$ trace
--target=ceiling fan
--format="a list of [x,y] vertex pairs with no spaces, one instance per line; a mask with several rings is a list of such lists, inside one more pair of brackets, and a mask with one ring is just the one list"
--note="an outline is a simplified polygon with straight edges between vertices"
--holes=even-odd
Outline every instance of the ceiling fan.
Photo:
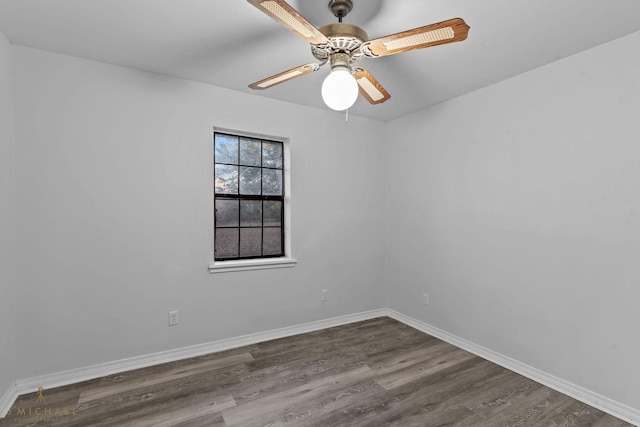
[[355,102],[359,93],[372,104],[380,104],[390,99],[390,95],[374,77],[364,68],[356,64],[364,58],[374,58],[437,45],[466,40],[470,28],[461,17],[370,40],[366,32],[358,26],[341,22],[353,8],[353,0],[331,0],[328,5],[329,9],[338,19],[338,23],[330,24],[317,28],[308,21],[284,0],[247,0],[251,4],[277,21],[310,44],[312,53],[318,62],[305,64],[271,76],[249,85],[252,89],[265,89],[317,70],[327,62],[332,70],[322,85],[322,95],[325,102],[330,108],[340,111],[350,108]]

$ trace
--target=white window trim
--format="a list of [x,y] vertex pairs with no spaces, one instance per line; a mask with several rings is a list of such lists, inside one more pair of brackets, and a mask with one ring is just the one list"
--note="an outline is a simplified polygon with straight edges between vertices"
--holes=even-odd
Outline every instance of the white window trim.
[[209,273],[220,273],[266,269],[285,268],[289,268],[294,267],[297,263],[297,259],[286,257],[280,257],[276,258],[265,258],[245,260],[223,261],[212,262],[209,266]]
[[[285,256],[281,257],[223,261],[214,261],[214,234],[215,218],[213,204],[211,206],[211,212],[213,217],[212,228],[210,235],[211,249],[211,262],[208,269],[210,273],[220,273],[255,270],[281,268],[290,268],[296,265],[297,261],[291,254],[291,190],[290,167],[290,142],[288,138],[276,137],[267,135],[250,133],[240,131],[214,127],[214,132],[229,133],[242,136],[283,142],[284,156],[284,211],[285,231]],[[213,176],[213,162],[212,165],[211,176]],[[213,153],[209,158],[213,159]],[[211,145],[213,151],[213,144]]]

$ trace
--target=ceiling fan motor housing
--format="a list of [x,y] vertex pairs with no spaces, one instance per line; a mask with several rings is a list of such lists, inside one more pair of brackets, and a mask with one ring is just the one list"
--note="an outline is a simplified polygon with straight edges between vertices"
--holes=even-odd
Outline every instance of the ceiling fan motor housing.
[[348,55],[350,63],[354,63],[365,57],[359,48],[363,42],[368,41],[368,34],[361,28],[352,24],[340,23],[335,23],[320,27],[319,31],[329,39],[328,45],[312,45],[311,48],[313,56],[322,62],[326,61],[336,53],[344,53]]

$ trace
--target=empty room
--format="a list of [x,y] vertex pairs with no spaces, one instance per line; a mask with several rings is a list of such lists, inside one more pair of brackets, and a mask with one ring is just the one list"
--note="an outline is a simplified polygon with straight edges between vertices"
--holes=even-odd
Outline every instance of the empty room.
[[428,0],[0,0],[0,427],[37,426],[640,426],[640,3],[635,0]]

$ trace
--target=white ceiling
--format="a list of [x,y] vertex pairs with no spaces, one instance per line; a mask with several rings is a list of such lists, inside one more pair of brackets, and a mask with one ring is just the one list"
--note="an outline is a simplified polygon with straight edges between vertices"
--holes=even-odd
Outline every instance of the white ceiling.
[[[320,85],[329,68],[293,80],[263,91],[253,91],[247,87],[250,83],[296,66],[315,61],[307,44],[244,0],[0,0],[0,28],[12,43],[203,82],[235,90],[327,109],[321,100]],[[471,28],[466,41],[374,59],[365,59],[362,63],[390,93],[392,98],[383,105],[370,105],[361,97],[351,110],[352,114],[382,120],[390,120],[472,91],[628,34],[640,30],[640,0],[354,0],[354,10],[344,21],[363,27],[374,38],[456,17],[462,17]],[[328,0],[289,0],[290,4],[317,26],[337,21],[327,8]]]

